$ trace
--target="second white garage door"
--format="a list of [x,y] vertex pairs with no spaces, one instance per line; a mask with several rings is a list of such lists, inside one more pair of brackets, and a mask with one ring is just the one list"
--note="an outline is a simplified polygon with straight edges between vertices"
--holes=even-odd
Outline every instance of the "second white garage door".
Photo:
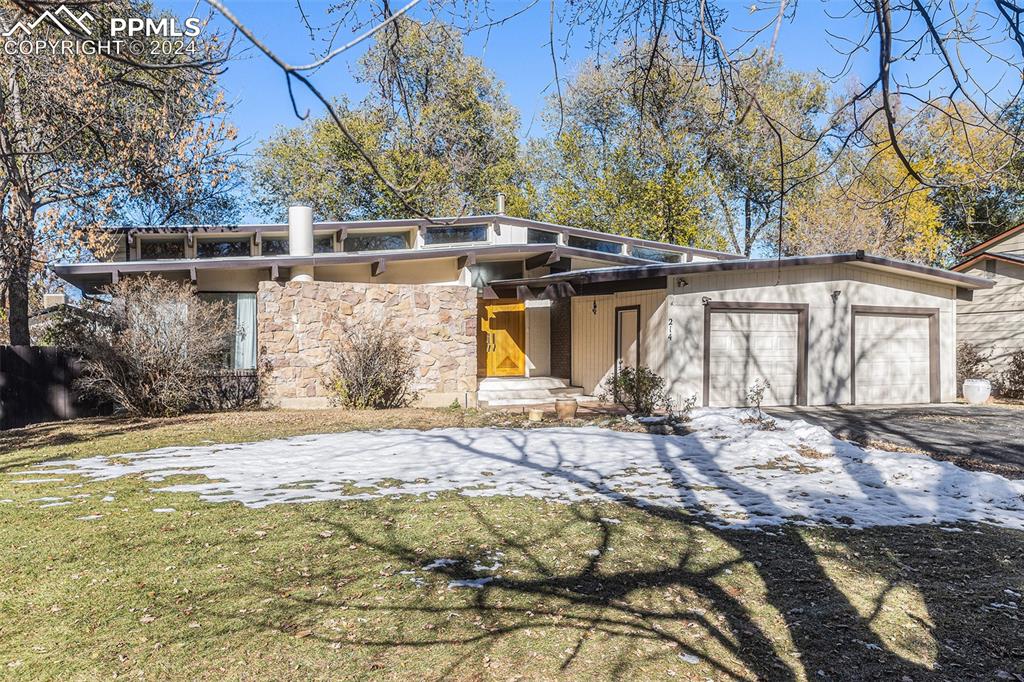
[[855,332],[855,403],[860,404],[900,404],[927,403],[930,399],[930,371],[929,318],[921,316],[877,315],[860,313],[856,315]]
[[764,405],[794,405],[797,401],[798,379],[798,315],[792,312],[714,311],[710,317],[708,404],[712,406],[745,406],[748,388],[759,379],[767,379],[772,386],[765,394]]

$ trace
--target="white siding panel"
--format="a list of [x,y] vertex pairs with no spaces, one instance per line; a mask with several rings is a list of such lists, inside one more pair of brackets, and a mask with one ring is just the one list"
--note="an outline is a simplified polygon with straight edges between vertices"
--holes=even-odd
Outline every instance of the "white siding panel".
[[1013,354],[1024,348],[1024,266],[995,261],[995,272],[989,273],[984,263],[980,267],[969,270],[966,274],[992,278],[995,282],[994,288],[974,291],[972,301],[958,301],[957,326],[958,342],[965,342],[975,345],[983,352],[991,354],[990,362],[995,373],[1006,369]]

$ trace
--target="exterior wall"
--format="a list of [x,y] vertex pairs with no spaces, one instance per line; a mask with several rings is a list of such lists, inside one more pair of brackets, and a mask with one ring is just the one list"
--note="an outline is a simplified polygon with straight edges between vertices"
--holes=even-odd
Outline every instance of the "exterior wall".
[[544,300],[526,301],[526,337],[525,341],[526,367],[526,376],[549,376],[551,371],[550,352],[550,302]]
[[267,280],[270,276],[270,269],[264,270],[196,270],[196,285],[198,290],[202,292],[257,292],[261,280]]
[[[958,301],[958,321],[957,326],[958,342],[967,342],[977,346],[983,352],[992,352],[990,363],[994,371],[999,372],[1007,369],[1010,357],[1019,350],[1024,349],[1024,266],[998,261],[984,261],[964,274],[992,278],[995,282],[995,288],[974,291],[972,301]],[[995,266],[995,272],[990,273],[987,268],[989,263]]]
[[268,365],[266,402],[283,407],[322,407],[330,404],[330,394],[324,383],[329,372],[327,362],[332,345],[337,342],[347,324],[374,325],[393,324],[413,342],[417,368],[412,388],[420,393],[420,404],[427,406],[448,405],[454,400],[471,405],[475,403],[476,379],[476,291],[468,287],[320,282],[300,283],[260,282],[257,298],[257,321],[261,363]]
[[989,252],[996,253],[1009,253],[1017,255],[1024,255],[1024,231],[997,243],[986,250]]
[[[680,402],[695,394],[700,402],[703,380],[703,298],[714,301],[804,303],[809,305],[807,392],[808,405],[850,403],[851,305],[939,308],[940,374],[941,400],[955,400],[956,287],[857,266],[837,265],[726,273],[706,273],[669,279],[668,313],[673,338],[667,344],[665,376],[674,397]],[[840,292],[834,301],[833,292]]]
[[454,258],[438,259],[420,261],[392,262],[388,264],[387,269],[376,278],[371,275],[370,264],[334,265],[322,265],[315,268],[314,278],[320,281],[404,284],[459,284],[461,273]]
[[665,366],[665,325],[666,293],[664,289],[593,296],[580,296],[572,298],[571,321],[571,381],[573,385],[582,387],[587,394],[599,393],[602,385],[613,372],[615,361],[615,311],[617,307],[639,305],[641,326],[641,364],[645,365],[664,376]]

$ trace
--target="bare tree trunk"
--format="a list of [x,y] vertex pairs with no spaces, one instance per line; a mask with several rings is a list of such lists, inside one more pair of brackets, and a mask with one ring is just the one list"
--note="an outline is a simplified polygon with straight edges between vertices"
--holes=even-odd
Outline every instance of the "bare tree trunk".
[[752,247],[751,240],[751,200],[749,194],[745,196],[744,209],[744,235],[743,254],[748,257],[751,255]]
[[14,242],[10,247],[10,268],[6,283],[8,310],[9,337],[11,345],[27,345],[31,343],[29,327],[29,289],[34,241],[34,213],[29,205],[25,204],[20,196],[14,199],[20,205],[12,206],[10,216],[13,228],[10,232],[15,235]]

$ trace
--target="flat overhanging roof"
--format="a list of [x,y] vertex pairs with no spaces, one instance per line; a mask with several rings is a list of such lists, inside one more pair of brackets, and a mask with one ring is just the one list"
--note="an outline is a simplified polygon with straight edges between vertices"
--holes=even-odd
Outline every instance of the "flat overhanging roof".
[[195,280],[199,270],[270,270],[270,278],[282,277],[281,271],[296,266],[320,266],[369,264],[375,274],[385,271],[388,263],[451,259],[460,259],[460,267],[501,257],[526,258],[528,267],[535,267],[556,262],[561,258],[580,258],[632,265],[651,263],[646,260],[624,254],[598,252],[553,244],[509,244],[449,247],[432,247],[414,250],[397,250],[389,252],[359,253],[332,252],[303,256],[251,256],[199,259],[178,259],[70,264],[58,264],[53,267],[54,272],[66,281],[88,293],[94,293],[101,287],[116,281],[123,275],[145,273],[184,274]]
[[498,280],[490,284],[495,291],[507,291],[520,287],[537,288],[555,285],[554,293],[570,291],[573,284],[595,284],[670,277],[691,274],[717,272],[731,272],[847,263],[864,267],[880,269],[968,289],[984,289],[994,287],[994,281],[934,267],[857,252],[850,253],[787,257],[772,259],[751,259],[665,264],[661,263],[632,266],[618,266],[571,271],[547,275],[541,277]]

